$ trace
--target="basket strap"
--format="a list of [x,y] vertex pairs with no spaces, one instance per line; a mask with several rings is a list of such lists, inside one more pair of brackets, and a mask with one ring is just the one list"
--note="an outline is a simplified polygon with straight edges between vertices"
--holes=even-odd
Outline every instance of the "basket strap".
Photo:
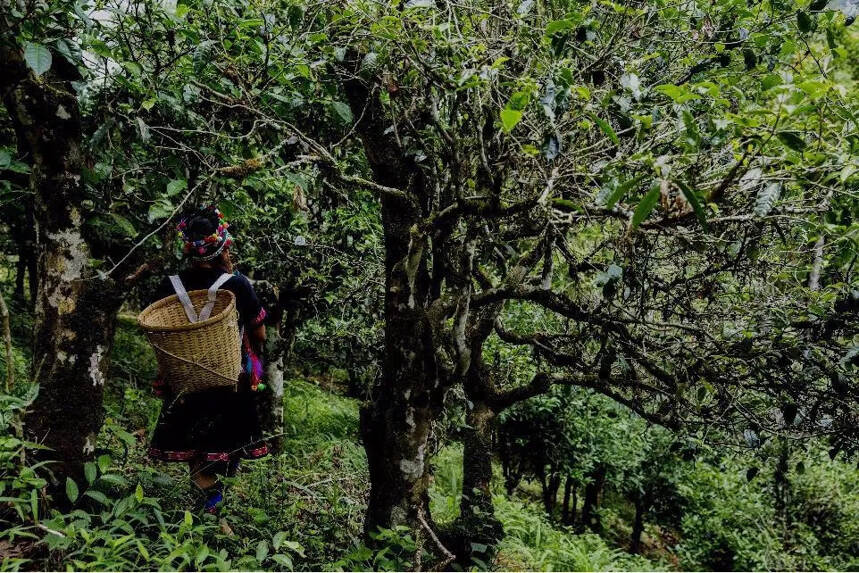
[[184,309],[189,322],[194,323],[198,321],[198,317],[196,312],[185,288],[178,275],[171,275],[169,278],[174,289]]
[[219,288],[234,275],[227,273],[223,273],[213,284],[208,290],[208,301],[199,314],[199,321],[207,320],[210,316],[216,301],[216,295]]

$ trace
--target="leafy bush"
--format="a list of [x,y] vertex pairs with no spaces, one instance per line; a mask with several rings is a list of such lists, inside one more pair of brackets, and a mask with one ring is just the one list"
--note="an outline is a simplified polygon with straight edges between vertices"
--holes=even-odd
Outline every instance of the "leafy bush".
[[[16,434],[20,416],[35,396],[35,389],[31,387],[23,398],[0,393],[0,503],[0,543],[5,547],[1,570],[43,569],[52,570],[62,569],[86,571],[113,570],[149,570],[153,569],[222,571],[240,569],[260,569],[293,570],[295,559],[305,557],[302,545],[290,538],[288,533],[271,527],[256,531],[254,536],[240,537],[210,515],[196,516],[185,509],[189,504],[188,496],[176,493],[181,489],[169,475],[148,467],[142,456],[142,445],[118,423],[109,420],[100,438],[99,449],[123,443],[123,463],[117,466],[106,453],[85,466],[85,481],[79,484],[69,478],[65,485],[65,495],[72,508],[64,513],[52,509],[46,510],[53,502],[44,495],[50,463],[27,464],[25,453],[40,446],[21,440]],[[132,417],[140,414],[139,407],[151,408],[151,398],[140,397],[139,403],[132,402],[126,406]],[[138,390],[127,387],[125,395]]]
[[[567,528],[557,526],[545,517],[545,512],[537,502],[507,497],[504,493],[500,470],[496,464],[493,485],[493,499],[497,516],[502,522],[506,536],[499,546],[495,566],[503,570],[572,571],[623,571],[658,570],[662,568],[642,557],[633,556],[620,549],[611,547],[599,536],[592,534],[577,535]],[[432,514],[439,523],[449,523],[458,515],[462,476],[462,447],[450,446],[443,449],[434,460],[434,482],[430,493]],[[475,561],[475,566],[482,570],[492,568],[493,564]]]
[[719,463],[698,463],[680,484],[681,492],[689,504],[682,520],[679,544],[676,549],[684,568],[716,570],[801,570],[844,569],[855,567],[859,538],[859,476],[854,467],[828,458],[824,450],[808,453],[800,452],[794,457],[787,475],[790,491],[787,519],[778,515],[772,491],[774,472],[769,463],[758,474],[749,473],[749,456],[737,455],[727,456]]
[[[370,535],[372,546],[362,543],[341,559],[332,564],[331,568],[338,571],[404,571],[413,569],[415,555],[417,550],[417,544],[408,527],[399,526],[393,529],[382,529]],[[422,552],[423,559],[427,561],[432,557],[428,553]]]

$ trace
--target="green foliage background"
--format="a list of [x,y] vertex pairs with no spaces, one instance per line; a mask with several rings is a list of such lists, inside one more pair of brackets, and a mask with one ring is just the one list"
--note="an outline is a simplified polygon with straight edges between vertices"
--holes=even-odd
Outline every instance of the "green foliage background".
[[[154,360],[131,320],[155,280],[143,281],[130,292],[118,332],[105,404],[107,416],[85,483],[66,483],[71,512],[53,511],[43,493],[46,468],[21,464],[21,453],[40,446],[22,441],[18,419],[34,394],[28,381],[30,307],[12,292],[16,229],[27,226],[29,158],[20,156],[7,132],[0,139],[1,287],[12,304],[16,388],[2,395],[0,453],[0,555],[3,569],[147,570],[152,569],[405,569],[414,565],[416,541],[411,530],[382,530],[371,548],[360,537],[369,476],[358,434],[358,402],[378,376],[382,338],[381,296],[384,282],[382,224],[367,158],[354,133],[356,116],[342,92],[342,66],[358,54],[360,74],[385,80],[379,97],[392,117],[414,120],[418,113],[467,94],[465,112],[443,105],[435,128],[404,132],[400,143],[416,164],[442,178],[454,149],[462,154],[462,194],[482,193],[479,134],[486,124],[500,147],[496,168],[505,205],[527,198],[559,173],[563,186],[549,203],[554,217],[576,223],[565,237],[580,269],[555,252],[549,286],[577,301],[621,315],[639,304],[659,308],[667,321],[687,311],[718,344],[701,350],[716,374],[728,372],[740,388],[758,368],[780,392],[742,394],[751,422],[725,429],[696,424],[726,398],[703,376],[671,388],[671,397],[689,405],[692,429],[674,436],[596,391],[560,387],[504,413],[499,432],[531,466],[508,493],[500,463],[494,468],[493,501],[507,534],[493,563],[475,561],[474,568],[557,570],[849,569],[859,567],[859,484],[851,440],[826,444],[818,428],[790,445],[786,472],[778,469],[779,433],[751,425],[778,416],[816,387],[830,389],[809,358],[837,373],[833,385],[855,392],[857,340],[855,333],[811,343],[788,328],[796,323],[839,319],[838,302],[859,299],[856,277],[859,40],[848,22],[856,3],[720,0],[716,2],[519,2],[502,4],[503,19],[476,1],[440,19],[432,2],[181,1],[17,3],[2,14],[11,25],[2,40],[15,46],[38,78],[60,65],[75,65],[88,157],[81,203],[97,273],[108,278],[127,259],[170,269],[180,264],[171,229],[175,214],[191,203],[217,202],[235,227],[238,265],[261,285],[287,288],[301,318],[286,392],[284,453],[249,465],[229,489],[226,519],[233,531],[186,510],[196,504],[181,468],[150,466],[143,453],[159,407],[148,391]],[[562,524],[543,509],[534,468],[552,467],[584,487],[596,466],[608,468],[600,535]],[[457,387],[435,432],[431,514],[441,526],[453,522],[460,508],[465,398]],[[538,353],[491,336],[484,352],[503,388],[525,384],[544,364]],[[504,311],[505,326],[587,337],[589,325],[574,326],[530,302],[511,302]],[[678,350],[700,341],[644,328],[650,355],[683,377]],[[647,524],[643,557],[627,553],[634,497],[659,491]],[[640,415],[664,416],[667,399],[619,393]],[[809,288],[813,247],[823,237],[827,245],[820,289]],[[790,485],[789,508],[778,512],[774,484],[780,470]],[[605,33],[601,23],[641,22],[627,37]],[[581,355],[596,367],[603,350],[594,336]],[[715,260],[741,260],[736,272],[711,271]],[[485,249],[491,253],[504,229],[492,227]],[[691,279],[689,293],[668,287],[678,277]],[[627,371],[622,360],[608,365],[609,373]],[[677,216],[690,224],[673,233]],[[488,254],[481,262],[493,279]],[[420,67],[432,52],[431,70]]]

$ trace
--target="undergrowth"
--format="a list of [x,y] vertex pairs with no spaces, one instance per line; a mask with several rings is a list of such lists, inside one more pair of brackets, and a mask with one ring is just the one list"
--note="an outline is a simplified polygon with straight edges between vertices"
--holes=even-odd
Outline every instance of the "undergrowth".
[[[164,569],[193,570],[275,569],[396,570],[412,568],[416,544],[410,532],[403,529],[378,532],[373,550],[363,544],[362,521],[367,502],[368,478],[364,453],[358,441],[358,403],[305,380],[290,380],[285,386],[283,451],[278,455],[244,463],[241,473],[230,481],[222,521],[192,511],[199,502],[190,485],[185,464],[152,464],[146,457],[147,442],[160,408],[148,387],[156,368],[150,349],[129,317],[121,317],[113,357],[112,376],[105,390],[105,422],[97,444],[97,460],[88,466],[86,483],[67,483],[66,492],[74,507],[69,512],[46,511],[44,467],[20,466],[21,452],[38,446],[17,439],[14,426],[31,397],[19,385],[18,397],[4,395],[1,491],[4,505],[0,535],[1,569],[138,570]],[[511,501],[497,494],[497,510],[509,534],[500,551],[497,566],[506,569],[564,570],[653,568],[646,561],[627,557],[592,535],[576,535],[552,527],[529,502]],[[432,500],[434,516],[441,522],[454,518],[459,502],[461,448],[447,447],[437,456]]]
[[[21,377],[13,395],[0,393],[0,570],[64,569],[71,570],[409,570],[415,565],[417,543],[408,529],[379,531],[372,548],[363,543],[362,523],[369,487],[366,459],[358,438],[358,403],[309,380],[293,379],[285,384],[283,450],[277,455],[245,463],[237,478],[230,479],[222,521],[195,512],[200,501],[190,485],[185,464],[153,464],[146,456],[147,443],[160,408],[148,386],[156,367],[150,350],[132,320],[121,319],[113,355],[112,376],[105,390],[105,422],[83,483],[65,483],[65,494],[73,508],[63,514],[49,508],[44,492],[48,470],[43,464],[21,465],[22,454],[39,447],[21,439],[20,418],[35,391]],[[831,539],[797,534],[791,556],[785,546],[760,539],[761,531],[772,536],[771,516],[761,504],[755,483],[747,483],[740,465],[727,472],[704,463],[688,479],[683,493],[689,501],[680,544],[643,557],[631,555],[609,541],[627,535],[627,524],[608,506],[602,509],[607,535],[582,534],[548,519],[539,501],[539,488],[525,482],[511,499],[504,491],[501,476],[495,473],[493,500],[506,534],[492,563],[473,562],[472,569],[597,571],[705,569],[721,551],[734,556],[734,563],[756,568],[768,565],[853,568],[856,562],[818,558],[808,540],[825,542],[847,556],[859,549],[855,487],[859,474],[844,475],[824,458],[795,479],[795,492],[808,522],[825,520],[837,525]],[[462,482],[462,447],[455,444],[444,447],[433,459],[433,481],[430,491],[432,517],[443,527],[458,516]],[[26,356],[16,348],[16,365],[24,377]],[[422,553],[423,563],[431,563],[435,556]],[[804,548],[811,552],[805,558],[795,552]]]
[[[631,555],[620,549],[610,547],[600,536],[593,534],[577,534],[568,528],[560,527],[548,520],[542,507],[536,502],[525,499],[512,499],[503,493],[502,481],[497,471],[493,486],[493,500],[497,516],[504,526],[505,536],[498,549],[494,567],[503,570],[568,571],[627,571],[660,570],[666,568],[653,563],[642,557]],[[444,448],[434,460],[434,482],[430,493],[432,515],[441,524],[451,523],[458,515],[462,480],[462,446],[455,445]]]

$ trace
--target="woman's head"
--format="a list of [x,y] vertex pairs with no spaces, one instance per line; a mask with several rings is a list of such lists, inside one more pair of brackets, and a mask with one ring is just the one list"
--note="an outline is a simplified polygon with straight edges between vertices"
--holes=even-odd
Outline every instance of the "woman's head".
[[229,225],[215,206],[209,206],[196,209],[185,214],[176,228],[183,243],[183,252],[195,263],[216,263],[221,259],[228,259],[226,255],[233,240],[228,231]]

